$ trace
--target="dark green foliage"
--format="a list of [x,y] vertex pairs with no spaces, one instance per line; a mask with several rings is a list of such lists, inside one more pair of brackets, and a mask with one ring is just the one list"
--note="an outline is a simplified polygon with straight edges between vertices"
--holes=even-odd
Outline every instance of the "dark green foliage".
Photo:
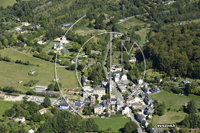
[[137,129],[138,127],[136,123],[132,121],[130,121],[126,123],[124,127],[124,133],[137,133]]
[[26,86],[31,87],[40,81],[38,80],[30,80],[29,82],[24,84],[23,86]]
[[110,95],[103,95],[102,98],[102,100],[105,100],[110,98]]
[[[199,74],[200,76],[199,63],[200,47],[196,45],[192,44],[192,40],[197,38],[196,35],[200,30],[200,24],[198,23],[191,23],[193,24],[189,24],[182,26],[168,26],[159,30],[158,34],[150,39],[150,43],[146,45],[144,49],[145,57],[150,57],[150,58],[153,62],[153,67],[161,71],[163,71],[169,75],[172,76],[172,75],[181,76],[198,77]],[[185,33],[181,33],[181,30],[183,27],[187,29]]]
[[198,115],[194,114],[189,114],[191,115],[187,115],[186,117],[180,124],[186,127],[191,128],[196,128],[200,127],[200,117]]
[[155,109],[154,114],[161,116],[165,114],[165,112],[166,106],[164,102],[163,103],[159,103],[156,99],[154,102],[154,105]]
[[197,109],[195,100],[194,99],[190,101],[187,106],[187,111],[190,115],[191,114],[197,113]]
[[53,91],[54,89],[54,85],[53,84],[49,84],[48,86],[48,90],[49,90]]
[[46,108],[50,106],[51,106],[51,101],[49,97],[50,96],[45,96],[44,103],[43,101],[43,106]]
[[83,110],[83,114],[86,115],[92,115],[94,111],[94,106],[90,107],[90,106],[87,107],[86,105]]
[[98,126],[92,118],[89,118],[87,122],[86,123],[86,131],[89,132],[98,132],[99,131],[99,127]]

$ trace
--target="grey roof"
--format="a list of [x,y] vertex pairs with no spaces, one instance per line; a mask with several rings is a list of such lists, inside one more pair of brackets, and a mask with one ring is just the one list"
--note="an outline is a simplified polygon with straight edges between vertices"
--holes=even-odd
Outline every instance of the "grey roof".
[[27,29],[22,29],[21,32],[27,31]]
[[101,87],[97,87],[99,88],[94,88],[94,90],[105,90],[105,88]]
[[96,105],[95,108],[103,107],[103,105]]
[[105,103],[103,103],[103,107],[107,108],[109,106]]
[[53,91],[46,91],[47,94],[51,95],[55,95],[55,92]]
[[24,42],[18,42],[18,44],[23,45],[27,43]]
[[34,70],[36,69],[32,69],[32,70],[29,71],[31,72],[36,71]]
[[67,104],[64,100],[64,102],[61,102],[63,103],[59,105],[61,106],[68,106],[68,102]]
[[75,106],[81,106],[81,105],[80,101],[76,102],[75,101]]
[[115,66],[115,68],[123,68],[123,66]]
[[117,101],[117,99],[111,99],[111,101]]

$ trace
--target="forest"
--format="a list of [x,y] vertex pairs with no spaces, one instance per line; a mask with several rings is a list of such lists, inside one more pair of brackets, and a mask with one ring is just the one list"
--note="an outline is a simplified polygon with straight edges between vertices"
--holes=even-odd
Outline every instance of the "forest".
[[150,43],[145,46],[143,50],[146,58],[151,60],[153,63],[153,67],[160,71],[164,71],[166,73],[171,76],[176,75],[174,76],[191,77],[198,77],[200,74],[200,46],[199,48],[200,40],[200,23],[193,23],[189,24],[180,26],[176,26],[172,25],[164,27],[163,28],[159,30],[158,34],[153,37],[150,39]]

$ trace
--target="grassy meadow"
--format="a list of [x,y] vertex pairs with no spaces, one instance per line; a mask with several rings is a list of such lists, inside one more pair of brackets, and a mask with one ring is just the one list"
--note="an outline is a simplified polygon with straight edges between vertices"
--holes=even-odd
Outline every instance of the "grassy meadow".
[[0,5],[4,7],[11,6],[15,3],[16,3],[16,0],[0,0]]
[[[38,80],[40,81],[36,84],[38,85],[42,85],[46,86],[53,82],[52,81],[55,77],[54,73],[55,73],[54,63],[49,62],[30,56],[27,55],[23,53],[23,54],[10,48],[2,50],[0,50],[0,54],[4,57],[7,56],[11,58],[11,62],[7,62],[3,61],[0,62],[0,81],[1,79],[0,85],[1,87],[6,86],[13,86],[17,89],[19,89],[27,92],[28,88],[24,87],[23,84],[26,83],[31,80]],[[78,83],[76,78],[75,71],[69,71],[64,68],[57,68],[57,74],[59,78],[59,82],[61,82],[62,86],[62,88],[73,88],[78,86]],[[26,66],[27,65],[17,64],[13,62],[17,60],[22,60],[23,62],[28,61],[30,62],[30,65]],[[31,69],[35,69],[37,73],[37,74],[33,76],[29,76],[28,73]],[[18,82],[22,80],[23,81],[20,85]]]

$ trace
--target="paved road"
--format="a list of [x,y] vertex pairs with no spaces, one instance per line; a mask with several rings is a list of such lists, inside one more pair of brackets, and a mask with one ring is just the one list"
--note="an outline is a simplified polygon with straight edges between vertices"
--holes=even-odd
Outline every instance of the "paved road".
[[130,114],[132,121],[134,121],[138,126],[138,131],[139,133],[143,133],[142,128],[140,126],[139,122],[135,119],[134,114],[133,115],[131,108],[130,110]]
[[63,46],[64,56],[67,56],[67,53],[65,53],[69,50],[67,49],[64,47]]

